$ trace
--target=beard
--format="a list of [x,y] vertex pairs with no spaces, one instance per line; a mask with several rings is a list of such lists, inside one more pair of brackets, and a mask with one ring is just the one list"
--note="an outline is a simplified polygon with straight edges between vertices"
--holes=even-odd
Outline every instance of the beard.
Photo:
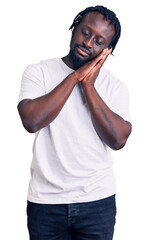
[[88,59],[84,60],[85,59],[78,58],[80,57],[75,54],[76,48],[80,46],[79,44],[75,44],[73,48],[74,49],[70,49],[69,56],[69,61],[74,65],[75,69],[77,69],[84,65],[86,63],[90,61],[91,59],[91,54],[90,54]]

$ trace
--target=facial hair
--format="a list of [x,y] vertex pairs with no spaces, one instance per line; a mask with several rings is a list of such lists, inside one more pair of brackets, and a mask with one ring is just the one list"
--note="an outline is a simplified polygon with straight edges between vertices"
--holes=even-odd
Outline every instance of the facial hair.
[[82,46],[78,44],[75,44],[73,48],[74,49],[70,49],[69,56],[69,61],[73,64],[75,69],[77,69],[84,65],[86,63],[90,61],[91,59],[91,54],[90,54],[88,59],[84,60],[78,57],[75,53],[77,47]]

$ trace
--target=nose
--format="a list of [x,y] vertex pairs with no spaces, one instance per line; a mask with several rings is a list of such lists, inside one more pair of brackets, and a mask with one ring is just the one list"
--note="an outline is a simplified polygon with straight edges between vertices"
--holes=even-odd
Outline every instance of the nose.
[[84,40],[83,42],[87,49],[88,48],[92,48],[92,39],[93,38],[89,37],[85,39]]

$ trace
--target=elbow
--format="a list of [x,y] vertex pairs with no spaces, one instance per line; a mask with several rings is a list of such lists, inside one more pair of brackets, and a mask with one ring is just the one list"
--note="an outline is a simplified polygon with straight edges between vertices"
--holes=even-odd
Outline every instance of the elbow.
[[24,128],[25,128],[27,132],[32,133],[36,133],[38,131],[33,128],[24,126]]
[[126,131],[122,134],[124,135],[115,140],[112,148],[114,150],[118,150],[122,149],[125,145],[129,136],[130,136],[132,130],[132,126],[128,121],[127,123],[127,127]]
[[33,122],[35,121],[31,121],[27,120],[29,121],[22,121],[23,125],[27,132],[32,133],[34,133],[38,131],[37,125]]
[[25,111],[21,111],[21,109],[20,105],[18,105],[18,109],[21,120],[24,127],[26,131],[30,133],[34,133],[38,131],[39,130],[38,127],[37,120],[27,112],[27,114]]
[[122,138],[118,140],[115,140],[115,141],[112,147],[113,150],[118,150],[122,149],[125,145],[130,134],[130,132],[128,136],[127,134],[127,136]]
[[121,149],[125,146],[127,139],[125,140],[119,140],[115,141],[115,142],[112,146],[111,148],[116,151]]

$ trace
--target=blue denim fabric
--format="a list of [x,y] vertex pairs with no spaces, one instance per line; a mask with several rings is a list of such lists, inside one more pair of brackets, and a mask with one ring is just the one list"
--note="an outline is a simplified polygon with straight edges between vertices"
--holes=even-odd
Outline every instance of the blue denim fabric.
[[30,240],[113,240],[113,235],[115,222],[116,212],[115,195],[101,200],[91,202],[83,203],[61,204],[40,204],[28,202],[27,208],[28,222],[28,227],[30,238]]

